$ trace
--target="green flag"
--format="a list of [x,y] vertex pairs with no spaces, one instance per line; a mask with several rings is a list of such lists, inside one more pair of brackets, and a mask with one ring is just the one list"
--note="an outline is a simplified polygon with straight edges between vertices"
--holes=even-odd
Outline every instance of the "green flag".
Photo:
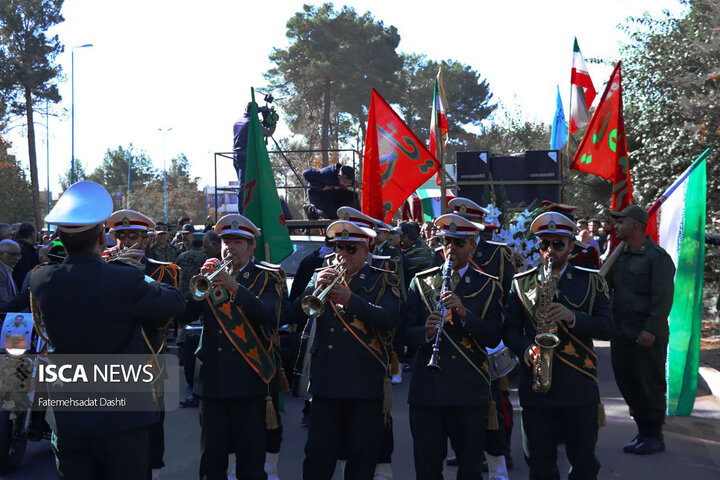
[[252,104],[251,108],[246,161],[244,206],[244,215],[260,228],[261,234],[256,240],[255,257],[259,260],[263,260],[273,263],[278,263],[292,253],[293,249],[277,189],[264,139],[261,125],[258,116],[258,110],[254,95],[254,89],[251,88]]

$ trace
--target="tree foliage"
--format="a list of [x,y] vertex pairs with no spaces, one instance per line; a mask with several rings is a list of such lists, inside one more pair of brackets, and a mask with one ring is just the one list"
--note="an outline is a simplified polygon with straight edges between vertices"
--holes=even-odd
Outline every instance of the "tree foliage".
[[15,157],[15,156],[8,154],[9,143],[8,143],[0,137],[0,222],[10,223],[25,222],[32,217],[32,207],[30,185],[27,179],[26,174]]
[[[287,115],[287,120],[292,131],[304,135],[311,147],[323,149],[335,148],[350,135],[347,128],[348,120],[364,129],[371,87],[375,87],[391,97],[396,93],[396,75],[403,63],[396,51],[400,38],[395,26],[385,27],[382,21],[376,21],[369,12],[359,15],[353,8],[344,7],[337,13],[330,2],[319,6],[306,5],[287,22],[287,36],[291,45],[286,49],[274,49],[269,58],[276,66],[265,75],[271,87],[285,98],[279,102]],[[329,154],[323,153],[323,166],[328,164]]]
[[49,39],[45,34],[50,28],[64,20],[61,14],[62,0],[5,0],[0,3],[0,91],[6,101],[11,114],[25,116],[27,132],[33,213],[36,228],[42,225],[33,116],[33,106],[39,100],[49,100],[57,103],[60,99],[56,84],[52,82],[59,74],[61,70],[55,63],[56,56],[63,51],[63,46],[56,35]]
[[633,194],[635,202],[649,206],[705,148],[711,147],[713,152],[708,163],[708,204],[717,205],[720,200],[720,168],[714,160],[720,148],[720,11],[716,0],[682,0],[688,10],[682,17],[674,17],[667,12],[657,19],[647,15],[629,20],[623,27],[631,41],[621,50],[626,128],[632,168]]

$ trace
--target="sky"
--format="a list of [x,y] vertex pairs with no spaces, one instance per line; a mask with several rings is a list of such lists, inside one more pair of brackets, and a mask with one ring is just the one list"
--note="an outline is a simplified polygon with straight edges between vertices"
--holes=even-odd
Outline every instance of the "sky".
[[[268,58],[273,48],[287,47],[286,21],[306,3],[323,3],[280,0],[274,2],[157,0],[66,0],[62,11],[65,21],[52,29],[66,48],[56,59],[63,72],[58,81],[62,102],[52,106],[47,131],[45,114],[35,116],[40,190],[47,184],[47,142],[49,146],[50,187],[55,197],[60,193],[59,177],[69,169],[72,155],[71,80],[74,76],[75,156],[89,173],[102,162],[105,151],[132,144],[135,151],[145,151],[159,170],[180,152],[186,154],[190,162],[192,175],[200,177],[200,186],[213,185],[213,153],[232,151],[232,126],[249,100],[251,86],[261,90],[266,84],[262,74],[273,67]],[[657,15],[665,8],[677,14],[683,11],[676,0],[550,0],[460,1],[350,0],[335,3],[336,10],[348,4],[361,14],[367,11],[387,26],[395,25],[401,37],[398,52],[421,53],[434,60],[453,59],[469,65],[486,79],[495,98],[510,112],[520,111],[525,119],[550,123],[555,112],[556,90],[559,86],[567,114],[573,38],[577,37],[583,56],[617,60],[624,35],[617,27],[628,17],[646,13]],[[27,133],[21,119],[12,123],[7,138],[13,142],[11,150],[27,168]],[[589,63],[589,72],[599,93],[611,71],[611,67]],[[230,160],[219,160],[218,185],[237,179]],[[275,138],[289,135],[281,117]],[[71,60],[73,47],[86,44],[94,46],[74,49],[74,74]],[[37,113],[45,112],[44,104]]]

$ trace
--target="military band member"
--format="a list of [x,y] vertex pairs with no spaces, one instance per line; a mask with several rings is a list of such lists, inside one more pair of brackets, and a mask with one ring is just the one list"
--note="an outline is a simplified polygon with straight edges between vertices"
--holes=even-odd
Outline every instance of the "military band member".
[[[539,480],[560,478],[556,463],[558,439],[564,439],[568,459],[571,466],[569,479],[596,479],[600,466],[595,454],[598,431],[600,401],[597,378],[597,357],[591,339],[609,339],[612,331],[612,319],[605,281],[594,271],[585,270],[567,263],[576,227],[571,219],[556,212],[545,212],[536,217],[531,226],[531,231],[539,237],[543,268],[536,268],[515,276],[505,309],[504,341],[520,359],[519,397],[522,408],[522,429],[525,454],[530,470],[530,478]],[[537,332],[553,333],[553,325],[559,342],[555,349],[547,348],[539,349],[535,340]],[[546,366],[548,358],[553,358],[550,367],[535,370],[536,362]],[[552,262],[552,272],[545,272],[550,258]]]
[[[303,468],[303,478],[317,480],[332,478],[341,445],[347,456],[345,478],[373,480],[379,452],[378,440],[381,434],[384,414],[389,414],[390,387],[389,378],[389,341],[398,321],[401,296],[397,277],[393,273],[375,268],[368,264],[369,244],[375,236],[374,231],[340,219],[326,229],[326,234],[334,244],[338,262],[342,262],[345,273],[329,291],[322,313],[318,316],[314,341],[311,349],[310,392],[313,397]],[[338,276],[340,267],[335,264],[316,273],[305,292],[292,305],[296,315],[300,315],[302,299],[312,294],[318,286],[331,284]]]
[[[484,223],[488,210],[469,199],[462,197],[455,197],[448,202],[448,206],[457,214],[475,223],[481,223],[483,227],[478,237],[476,249],[469,261],[474,267],[497,278],[503,288],[503,304],[507,297],[515,271],[511,251],[506,244],[492,240],[492,232],[495,226]],[[507,467],[511,466],[510,444],[513,422],[512,413],[513,409],[508,392],[509,388],[505,371],[502,378],[492,378],[491,390],[497,406],[499,429],[487,430],[485,442],[485,453],[490,478],[504,479],[508,477]],[[501,343],[496,346],[491,346],[491,367],[495,356],[505,358],[508,349]],[[442,246],[436,253],[436,264],[440,265],[445,261]],[[448,465],[457,464],[457,459],[449,456]]]
[[[68,254],[62,264],[42,267],[32,275],[30,287],[49,337],[52,351],[59,354],[144,354],[148,350],[141,330],[161,327],[168,317],[182,313],[185,304],[177,289],[155,282],[146,284],[143,273],[139,269],[120,264],[103,262],[100,257],[107,244],[103,226],[112,211],[112,199],[105,189],[93,182],[77,182],[66,191],[46,218],[47,223],[58,225],[59,236]],[[144,479],[149,475],[150,457],[149,428],[157,422],[157,412],[97,411],[68,412],[49,409],[48,419],[53,431],[53,443],[58,473],[61,478],[84,479]]]
[[[591,238],[588,233],[583,241],[582,231],[571,245],[572,249],[568,258],[568,262],[573,265],[579,267],[596,270],[600,268],[600,262],[599,251],[592,246],[589,242]],[[578,208],[577,206],[555,203],[545,199],[540,205],[550,211],[556,212],[561,214],[574,221],[574,213]],[[588,221],[584,221],[586,226]],[[582,220],[577,223],[581,224]]]
[[[131,210],[120,210],[113,213],[107,222],[111,238],[117,242],[115,247],[107,250],[105,254],[110,256],[115,255],[134,264],[133,260],[138,261],[136,265],[149,277],[155,280],[177,288],[180,271],[179,267],[169,262],[163,262],[148,258],[145,254],[150,241],[147,233],[156,226],[154,221],[142,213]],[[150,443],[151,447],[150,462],[152,470],[164,468],[164,424],[165,410],[159,406],[165,400],[161,384],[156,384],[156,394],[158,401],[158,422],[150,428]],[[166,353],[167,339],[167,328],[172,320],[171,315],[163,315],[164,322],[160,327],[154,328],[144,327],[143,331],[148,351],[154,355],[160,355]],[[157,369],[162,369],[164,365],[158,365]],[[156,476],[160,473],[156,471]]]
[[[411,283],[404,315],[403,337],[408,346],[419,346],[415,359],[408,400],[416,475],[418,479],[442,479],[443,462],[447,453],[447,442],[449,438],[458,460],[458,478],[482,478],[482,456],[489,414],[494,421],[496,413],[489,409],[492,402],[486,347],[497,345],[501,338],[502,288],[496,277],[487,274],[470,265],[469,260],[477,246],[476,239],[481,227],[456,214],[445,214],[434,221],[443,239],[445,256],[452,260],[452,272],[444,271],[448,267],[435,267],[417,274]],[[432,354],[441,317],[438,302],[448,311],[439,342],[439,371],[428,367]],[[445,276],[449,276],[449,291],[441,292]]]
[[[223,257],[231,261],[229,267],[212,278],[212,287],[202,301],[188,300],[187,310],[180,322],[186,323],[203,314],[203,333],[196,357],[193,391],[200,398],[201,445],[200,478],[210,480],[227,479],[228,453],[236,453],[236,477],[246,479],[265,479],[266,428],[278,429],[276,413],[272,403],[272,394],[280,390],[280,362],[271,350],[283,301],[284,287],[284,272],[279,268],[254,260],[255,238],[260,235],[259,229],[243,215],[231,214],[222,217],[215,226],[215,232],[222,237]],[[210,258],[200,271],[204,276],[219,268],[220,260]]]

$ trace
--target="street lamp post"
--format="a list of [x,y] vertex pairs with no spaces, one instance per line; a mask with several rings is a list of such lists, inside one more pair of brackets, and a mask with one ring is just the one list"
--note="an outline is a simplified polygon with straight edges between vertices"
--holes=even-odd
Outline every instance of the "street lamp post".
[[162,153],[163,159],[164,181],[164,191],[165,213],[165,220],[166,226],[168,223],[168,207],[167,184],[166,157],[165,142],[165,134],[174,129],[171,127],[163,129],[164,128],[158,128],[158,130],[162,136]]
[[74,112],[74,50],[81,48],[92,47],[94,44],[82,44],[84,45],[74,46],[71,50],[71,184],[75,184],[75,167],[74,144],[74,117],[75,119]]

